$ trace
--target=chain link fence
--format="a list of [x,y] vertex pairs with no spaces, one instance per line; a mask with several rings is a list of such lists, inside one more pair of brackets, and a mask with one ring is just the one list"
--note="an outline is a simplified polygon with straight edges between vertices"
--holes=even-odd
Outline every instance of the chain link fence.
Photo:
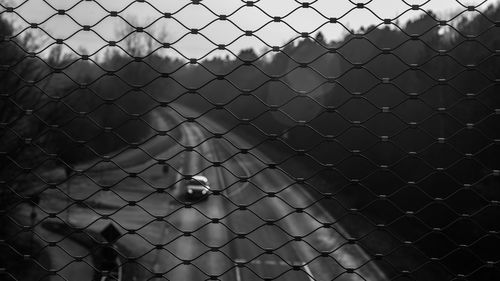
[[500,77],[500,8],[495,1],[449,1],[447,10],[440,9],[445,1],[226,1],[65,1],[0,1],[0,280],[352,280],[500,280],[500,155],[499,151]]

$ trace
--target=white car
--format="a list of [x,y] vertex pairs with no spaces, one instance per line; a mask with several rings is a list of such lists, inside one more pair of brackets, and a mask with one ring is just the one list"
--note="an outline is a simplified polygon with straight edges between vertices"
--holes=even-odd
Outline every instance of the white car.
[[194,176],[189,180],[186,185],[186,196],[190,198],[204,198],[209,195],[210,191],[210,188],[209,183],[207,178],[203,176],[197,175],[198,176]]

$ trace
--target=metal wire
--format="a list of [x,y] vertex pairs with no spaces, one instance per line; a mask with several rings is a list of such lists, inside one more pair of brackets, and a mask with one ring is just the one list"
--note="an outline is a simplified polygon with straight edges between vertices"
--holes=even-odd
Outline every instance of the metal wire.
[[[5,280],[263,280],[499,280],[500,175],[498,121],[500,110],[498,66],[500,11],[497,4],[485,1],[472,6],[457,0],[457,11],[447,18],[427,10],[432,0],[417,4],[401,0],[406,9],[392,18],[380,17],[376,1],[335,3],[331,6],[349,6],[338,14],[327,11],[320,1],[296,2],[279,17],[265,8],[264,1],[243,1],[223,15],[207,1],[187,1],[171,10],[154,1],[131,1],[113,11],[104,1],[74,1],[66,6],[46,0],[38,1],[50,12],[38,22],[31,22],[29,7],[34,1],[19,2],[0,1],[1,62],[0,69],[0,221],[0,277]],[[293,37],[280,46],[270,42],[264,31],[278,25],[293,32]],[[61,39],[47,24],[59,16],[79,28]],[[183,44],[192,35],[210,45],[208,52],[192,58]],[[103,44],[90,52],[75,48],[73,43],[82,33],[94,35]],[[95,24],[87,25],[72,13],[79,9],[90,9],[89,2],[103,15]],[[125,15],[139,3],[156,14],[145,25]],[[199,28],[192,28],[183,15],[195,7],[212,18]],[[222,22],[235,29],[235,37],[222,44],[209,30]],[[307,31],[300,30],[293,22],[305,10],[322,23]],[[348,18],[363,11],[378,23],[353,31]],[[98,29],[114,18],[125,24],[115,41]],[[237,16],[250,11],[264,18],[252,30],[245,29]],[[171,38],[154,27],[166,19],[186,31]],[[264,47],[261,51],[237,50],[241,40],[251,38]],[[325,29],[335,27],[346,35],[336,40],[325,39]],[[208,196],[192,197],[206,185],[210,185]],[[209,184],[193,178],[197,175],[207,176]],[[413,12],[420,15],[407,21]]]

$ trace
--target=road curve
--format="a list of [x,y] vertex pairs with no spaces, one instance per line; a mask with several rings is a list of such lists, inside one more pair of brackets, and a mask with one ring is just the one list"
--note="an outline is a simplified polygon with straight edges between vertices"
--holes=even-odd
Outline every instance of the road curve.
[[[43,199],[44,206],[58,214],[58,218],[88,231],[100,232],[110,223],[115,224],[123,235],[117,242],[128,249],[128,253],[123,255],[125,280],[227,280],[235,281],[258,280],[300,280],[304,281],[337,280],[355,280],[376,281],[388,279],[370,257],[353,241],[340,225],[309,196],[306,186],[298,184],[277,167],[269,166],[270,160],[259,149],[250,149],[244,154],[241,149],[252,148],[243,138],[229,132],[220,137],[214,133],[226,132],[217,123],[204,117],[197,118],[192,122],[186,122],[186,116],[198,116],[185,108],[179,108],[180,115],[171,118],[180,124],[182,138],[172,142],[166,138],[165,143],[153,138],[155,158],[145,163],[136,163],[129,167],[106,168],[100,171],[96,167],[91,173],[73,176],[66,186],[59,187]],[[205,201],[191,202],[184,199],[183,178],[199,174],[207,176],[214,192]],[[166,159],[171,168],[167,174],[157,159]],[[132,162],[144,158],[127,154]],[[73,200],[85,202],[85,206],[74,205]]]
[[[174,227],[164,239],[166,253],[163,257],[164,265],[161,270],[169,280],[204,280],[216,278],[220,280],[320,280],[386,280],[384,274],[359,246],[350,242],[348,234],[308,195],[304,186],[297,184],[279,169],[268,167],[269,159],[255,151],[243,154],[238,148],[250,147],[241,137],[230,135],[231,143],[224,139],[216,137],[206,129],[208,120],[204,120],[203,126],[196,122],[184,124],[182,128],[187,146],[195,149],[187,153],[183,167],[184,175],[203,174],[209,178],[213,189],[220,191],[211,195],[208,200],[196,203],[188,208],[181,205],[169,218]],[[182,200],[182,191],[178,195]]]

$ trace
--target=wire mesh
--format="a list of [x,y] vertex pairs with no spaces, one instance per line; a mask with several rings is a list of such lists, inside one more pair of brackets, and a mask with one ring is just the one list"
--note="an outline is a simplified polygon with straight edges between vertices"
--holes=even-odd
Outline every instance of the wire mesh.
[[[500,8],[495,1],[449,1],[456,8],[443,14],[431,11],[440,1],[282,1],[229,1],[223,4],[211,1],[71,1],[0,1],[0,207],[0,275],[2,280],[474,280],[499,280],[499,186],[499,100]],[[130,15],[145,13],[152,15],[145,21]],[[284,33],[290,39],[280,41]]]

